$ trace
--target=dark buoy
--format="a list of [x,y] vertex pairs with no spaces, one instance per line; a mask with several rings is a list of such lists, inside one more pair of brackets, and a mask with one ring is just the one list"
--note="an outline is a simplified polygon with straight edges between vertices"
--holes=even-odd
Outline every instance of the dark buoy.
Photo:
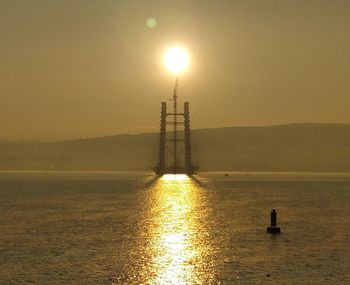
[[271,224],[268,228],[267,226],[267,233],[274,234],[280,233],[281,231],[280,232],[280,227],[277,227],[277,214],[275,209],[272,209],[271,214]]

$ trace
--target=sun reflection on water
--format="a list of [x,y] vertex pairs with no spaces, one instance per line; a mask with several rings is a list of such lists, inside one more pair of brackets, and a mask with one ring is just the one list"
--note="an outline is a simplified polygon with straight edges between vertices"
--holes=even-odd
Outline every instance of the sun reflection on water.
[[118,257],[123,267],[119,267],[116,275],[113,279],[113,285],[126,284],[160,284],[217,284],[216,251],[213,242],[215,238],[212,231],[213,227],[213,222],[211,209],[208,205],[208,199],[207,190],[201,186],[194,180],[186,175],[165,175],[148,186],[147,190],[139,192],[139,203],[141,210],[138,215],[136,230],[124,241],[127,251],[118,252]]
[[196,238],[199,227],[198,223],[194,217],[193,213],[198,201],[197,192],[198,190],[187,175],[164,175],[158,182],[155,188],[155,193],[157,213],[154,218],[155,223],[151,233],[153,257],[154,274],[150,284],[193,284],[197,278],[195,268],[201,258],[201,253],[203,249],[197,247],[200,244]]

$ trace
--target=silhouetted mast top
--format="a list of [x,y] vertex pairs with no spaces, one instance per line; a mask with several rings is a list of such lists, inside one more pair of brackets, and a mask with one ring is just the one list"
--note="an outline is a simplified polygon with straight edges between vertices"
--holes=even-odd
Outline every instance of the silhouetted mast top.
[[178,96],[177,95],[179,78],[177,75],[175,82],[175,85],[173,94],[174,118],[174,124],[173,143],[173,158],[174,174],[178,173],[177,172],[177,100]]

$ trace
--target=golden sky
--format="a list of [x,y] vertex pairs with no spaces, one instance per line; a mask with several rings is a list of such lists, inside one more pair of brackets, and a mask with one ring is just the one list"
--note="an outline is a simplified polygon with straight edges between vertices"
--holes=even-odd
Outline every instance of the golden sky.
[[[160,101],[171,98],[174,78],[162,65],[162,57],[165,49],[177,43],[186,47],[190,54],[191,66],[180,78],[179,99],[190,101],[193,128],[282,124],[293,122],[335,122],[350,123],[350,1],[344,0],[186,0],[169,1],[159,0],[0,0],[0,140],[53,140],[158,130]],[[147,19],[152,17],[158,21],[154,28],[147,27]]]

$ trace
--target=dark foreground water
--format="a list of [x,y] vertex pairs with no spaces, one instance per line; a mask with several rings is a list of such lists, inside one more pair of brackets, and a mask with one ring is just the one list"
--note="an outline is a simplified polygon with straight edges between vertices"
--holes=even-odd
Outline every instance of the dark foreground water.
[[[209,173],[198,176],[193,180],[182,176],[170,176],[159,179],[148,173],[118,173],[0,172],[0,284],[329,284],[350,284],[350,176],[346,174],[280,174],[262,173],[238,174]],[[282,233],[274,237],[266,233],[271,208],[276,208]]]

